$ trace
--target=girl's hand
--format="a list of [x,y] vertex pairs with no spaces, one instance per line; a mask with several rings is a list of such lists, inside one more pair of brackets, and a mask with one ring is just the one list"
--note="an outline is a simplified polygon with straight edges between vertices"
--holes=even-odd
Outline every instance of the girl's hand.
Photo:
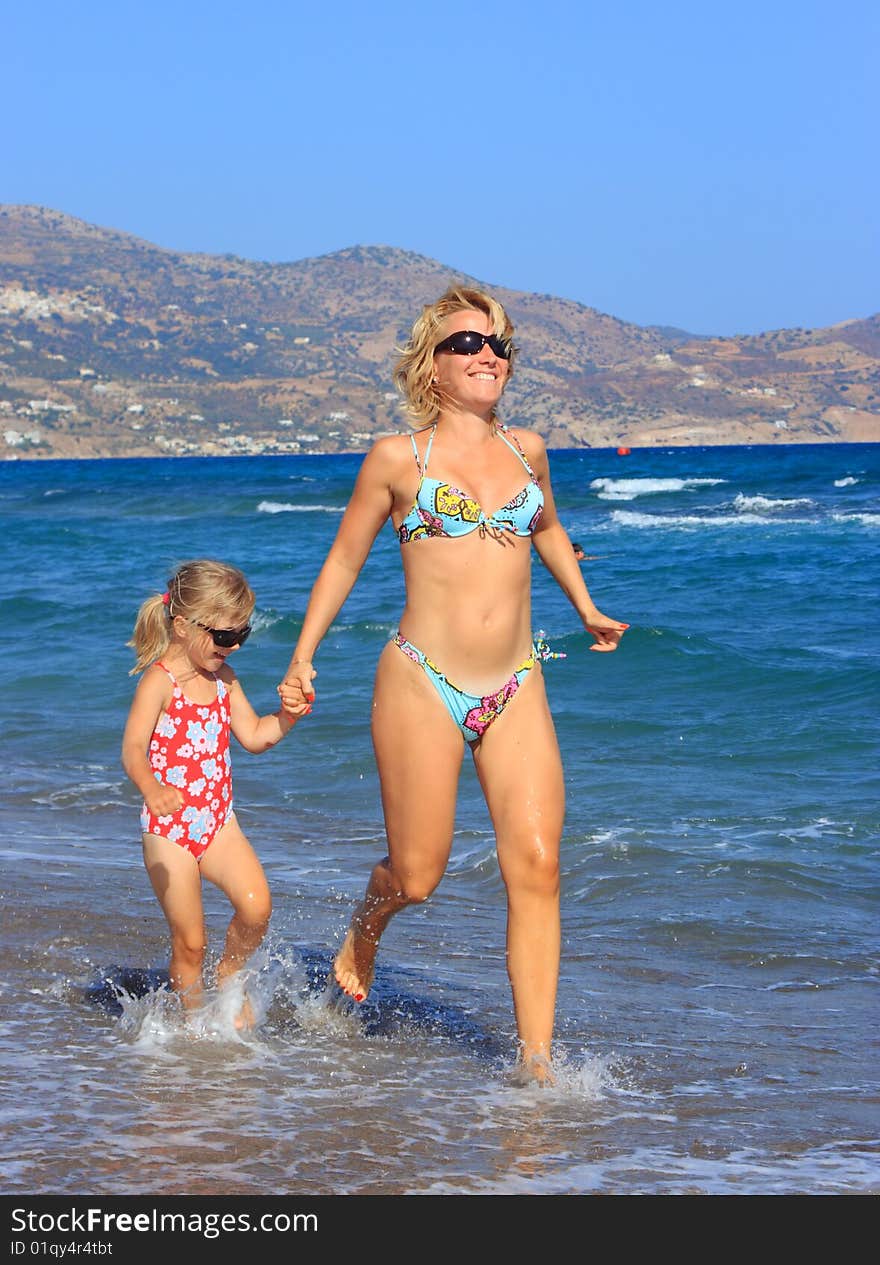
[[176,788],[156,782],[155,789],[151,789],[145,796],[145,801],[150,812],[154,817],[168,816],[178,812],[184,805],[185,801],[181,792]]
[[294,717],[299,717],[309,713],[315,698],[315,693],[312,682],[317,673],[310,661],[303,660],[290,665],[284,680],[277,688],[285,712]]
[[594,644],[589,647],[591,651],[609,652],[616,650],[622,637],[630,625],[609,618],[596,611],[593,618],[584,621],[584,626],[596,639]]

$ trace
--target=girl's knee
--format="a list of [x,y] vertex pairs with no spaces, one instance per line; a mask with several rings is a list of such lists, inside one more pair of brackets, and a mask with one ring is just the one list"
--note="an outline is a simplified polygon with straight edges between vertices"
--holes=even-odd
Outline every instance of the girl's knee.
[[171,936],[172,954],[177,958],[184,960],[189,966],[201,968],[207,947],[207,941],[204,929],[197,931],[174,931]]
[[272,910],[272,904],[271,895],[268,888],[260,888],[248,892],[244,899],[236,905],[236,917],[246,926],[253,929],[266,926],[270,921]]

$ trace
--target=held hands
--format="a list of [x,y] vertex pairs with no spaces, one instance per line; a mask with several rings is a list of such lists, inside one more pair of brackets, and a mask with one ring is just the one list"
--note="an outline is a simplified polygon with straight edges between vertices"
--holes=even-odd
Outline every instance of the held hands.
[[613,620],[596,611],[593,618],[584,621],[584,628],[593,635],[596,640],[594,644],[589,647],[590,651],[608,652],[616,650],[625,631],[629,628],[629,624]]
[[297,718],[310,713],[315,699],[315,692],[311,682],[317,674],[310,661],[301,660],[291,664],[285,678],[277,688],[284,711],[292,717]]
[[151,788],[144,797],[148,809],[154,817],[169,816],[179,811],[184,805],[185,801],[181,792],[174,787],[156,782],[155,789]]

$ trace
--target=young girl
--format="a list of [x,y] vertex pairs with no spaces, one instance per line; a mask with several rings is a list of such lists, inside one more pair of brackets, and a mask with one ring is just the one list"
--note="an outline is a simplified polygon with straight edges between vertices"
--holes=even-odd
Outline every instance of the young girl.
[[[167,592],[147,599],[140,608],[131,642],[138,659],[130,675],[145,671],[134,695],[123,736],[121,764],[144,797],[141,820],[145,866],[171,931],[170,982],[187,1010],[200,1004],[206,939],[201,893],[202,877],[218,885],[234,908],[216,975],[221,988],[262,943],[271,915],[271,897],[262,866],[237,821],[233,806],[229,744],[230,729],[244,749],[259,754],[279,742],[309,705],[258,717],[227,660],[249,637],[255,597],[243,574],[232,566],[206,558],[182,564],[168,582]],[[252,1027],[255,1016],[247,999],[235,1021],[238,1028]]]

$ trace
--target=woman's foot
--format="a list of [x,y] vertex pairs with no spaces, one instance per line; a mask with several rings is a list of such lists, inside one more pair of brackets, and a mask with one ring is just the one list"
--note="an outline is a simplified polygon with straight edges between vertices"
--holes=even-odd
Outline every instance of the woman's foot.
[[548,1088],[555,1086],[556,1080],[549,1057],[542,1052],[538,1051],[529,1053],[522,1051],[518,1060],[515,1075],[517,1082],[524,1085],[535,1085]]
[[366,999],[373,981],[374,973],[374,961],[378,946],[378,940],[370,939],[358,925],[357,919],[353,919],[342,945],[334,960],[333,969],[336,981],[342,991],[359,1003]]

